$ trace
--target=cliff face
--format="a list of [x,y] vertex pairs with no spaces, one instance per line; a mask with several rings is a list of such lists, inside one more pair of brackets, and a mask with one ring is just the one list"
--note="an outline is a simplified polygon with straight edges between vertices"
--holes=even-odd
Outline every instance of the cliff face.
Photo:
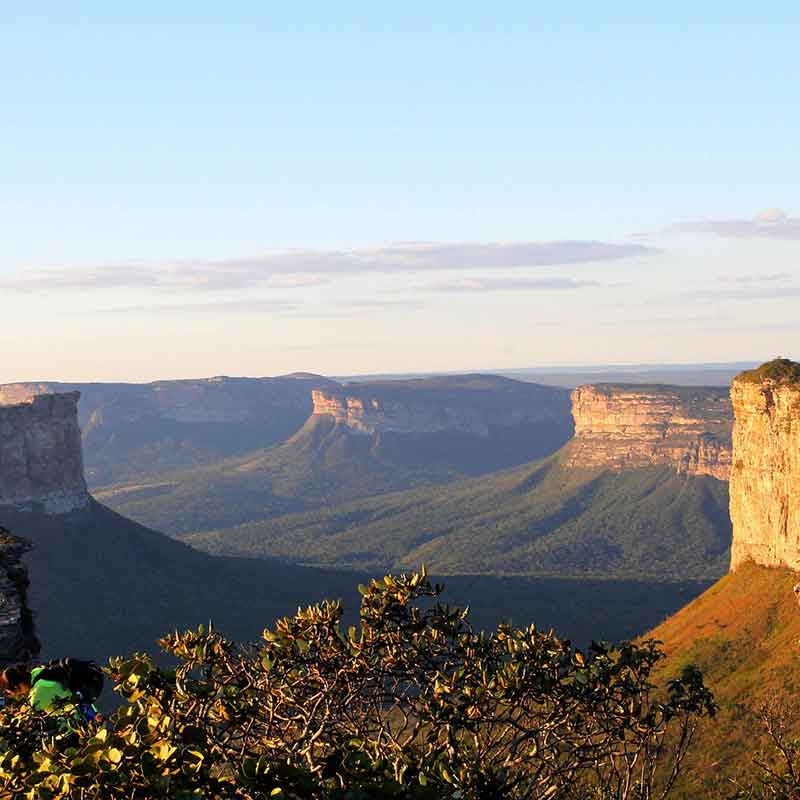
[[732,410],[725,389],[663,386],[648,387],[600,384],[579,387],[572,392],[572,411],[575,422],[575,437],[570,446],[568,465],[572,467],[608,467],[615,471],[658,465],[671,465],[679,474],[708,475],[726,481],[730,474]]
[[89,499],[83,473],[81,438],[77,415],[77,406],[80,395],[76,393],[39,395],[26,402],[0,407],[0,506],[15,506],[40,505],[47,514],[61,514],[87,506]]
[[461,376],[453,379],[445,378],[344,386],[336,389],[316,390],[312,391],[313,415],[331,417],[355,433],[368,434],[385,433],[408,434],[423,434],[455,432],[486,438],[494,431],[550,422],[559,426],[569,426],[567,391],[488,376]]
[[731,394],[735,415],[733,439],[733,464],[730,487],[730,511],[733,524],[732,570],[748,559],[767,566],[785,565],[800,570],[800,365],[794,365],[798,372],[798,379],[785,380],[780,374],[765,368],[741,375],[732,383]]
[[283,441],[299,429],[312,411],[311,388],[339,385],[320,376],[300,373],[272,378],[211,377],[206,379],[163,381],[146,384],[100,383],[21,383],[0,385],[0,405],[26,402],[36,395],[80,391],[79,421],[82,429],[86,476],[91,486],[97,487],[123,480],[147,481],[161,473],[208,463]]
[[24,553],[29,549],[27,544],[0,528],[0,667],[19,661],[28,661],[39,653],[39,644],[35,635],[32,615],[27,605],[28,574],[22,559]]

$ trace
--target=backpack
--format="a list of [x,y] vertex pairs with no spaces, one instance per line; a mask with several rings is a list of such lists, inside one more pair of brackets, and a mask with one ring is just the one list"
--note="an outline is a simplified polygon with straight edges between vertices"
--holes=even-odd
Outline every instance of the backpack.
[[104,684],[104,675],[100,667],[95,662],[69,657],[58,660],[53,660],[44,665],[33,681],[32,686],[39,680],[49,680],[59,683],[70,691],[81,701],[81,705],[90,706],[99,696],[102,692]]

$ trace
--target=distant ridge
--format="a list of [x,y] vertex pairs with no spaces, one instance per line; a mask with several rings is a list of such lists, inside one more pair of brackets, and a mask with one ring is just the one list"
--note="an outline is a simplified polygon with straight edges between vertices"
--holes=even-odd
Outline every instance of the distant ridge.
[[301,428],[284,443],[200,468],[169,473],[153,481],[118,485],[97,494],[99,498],[129,517],[172,534],[225,527],[295,512],[310,511],[373,495],[453,481],[466,475],[480,475],[517,465],[554,452],[569,439],[573,429],[568,391],[496,377],[467,375],[416,381],[331,386],[312,390],[312,411]]

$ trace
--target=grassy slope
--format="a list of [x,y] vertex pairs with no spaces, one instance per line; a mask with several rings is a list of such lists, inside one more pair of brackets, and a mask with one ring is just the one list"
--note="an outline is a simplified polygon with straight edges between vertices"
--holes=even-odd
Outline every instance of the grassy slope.
[[285,444],[205,467],[164,475],[154,484],[131,490],[121,487],[97,493],[98,498],[126,516],[170,534],[216,529],[351,501],[355,499],[433,484],[439,485],[467,475],[481,474],[521,463],[553,452],[571,436],[571,425],[528,425],[494,433],[488,439],[456,433],[369,436],[354,434],[328,417],[313,417]]
[[[96,503],[87,512],[58,518],[0,510],[0,523],[31,540],[35,547],[28,557],[31,585],[28,599],[36,612],[36,623],[46,658],[68,654],[98,658],[145,649],[153,651],[156,639],[166,631],[212,621],[230,637],[243,640],[257,637],[264,626],[304,605],[326,598],[343,599],[351,622],[359,600],[356,584],[367,579],[366,574],[317,570],[259,560],[210,557],[124,518]],[[489,629],[503,620],[552,628],[581,643],[593,638],[628,638],[659,622],[705,588],[706,584],[691,581],[653,586],[641,581],[586,581],[475,576],[446,577],[445,602],[472,606],[475,626]]]
[[792,702],[800,689],[800,613],[792,591],[798,575],[788,570],[765,568],[748,563],[723,578],[695,600],[649,634],[662,641],[668,656],[663,673],[675,673],[683,664],[694,663],[701,668],[721,707],[719,718],[701,728],[688,764],[682,786],[684,798],[727,796],[730,789],[727,777],[752,771],[750,760],[760,729],[751,712],[770,693],[780,691]]
[[309,513],[289,515],[277,519],[186,537],[191,544],[218,553],[252,556],[277,556],[298,562],[370,569],[397,569],[424,562],[437,573],[490,573],[625,577],[654,580],[719,577],[727,568],[730,527],[726,484],[712,478],[685,478],[664,467],[614,473],[600,470],[575,470],[562,467],[563,456],[557,455],[542,462],[481,479],[379,497]]

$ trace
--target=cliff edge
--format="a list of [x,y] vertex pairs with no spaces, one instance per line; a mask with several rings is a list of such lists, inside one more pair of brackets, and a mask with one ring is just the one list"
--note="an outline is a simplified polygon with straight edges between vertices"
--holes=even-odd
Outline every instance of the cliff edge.
[[19,661],[28,661],[39,653],[39,644],[34,631],[33,618],[27,604],[28,573],[23,561],[23,555],[29,548],[27,543],[13,536],[4,529],[0,527],[0,667]]
[[345,385],[340,388],[317,389],[312,392],[313,416],[332,418],[354,433],[372,435],[378,433],[421,434],[455,432],[486,438],[494,431],[528,425],[550,424],[565,428],[569,427],[569,402],[566,390],[541,386],[488,375],[467,375],[448,377]]
[[28,507],[39,506],[48,514],[62,514],[84,507],[90,502],[84,478],[80,428],[78,424],[77,407],[80,393],[74,392],[65,394],[50,394],[34,396],[26,402],[0,406],[0,506]]
[[708,475],[726,481],[730,474],[732,410],[726,391],[720,388],[596,384],[577,387],[572,394],[572,411],[575,422],[575,434],[567,461],[568,466],[575,468],[607,467],[615,471],[665,465],[672,466],[679,474]]
[[731,395],[735,416],[733,436],[733,464],[730,483],[730,511],[733,524],[733,535],[731,569],[735,569],[746,560],[769,566],[785,565],[800,570],[800,364],[784,359],[776,359],[755,370],[743,373],[732,382]]

